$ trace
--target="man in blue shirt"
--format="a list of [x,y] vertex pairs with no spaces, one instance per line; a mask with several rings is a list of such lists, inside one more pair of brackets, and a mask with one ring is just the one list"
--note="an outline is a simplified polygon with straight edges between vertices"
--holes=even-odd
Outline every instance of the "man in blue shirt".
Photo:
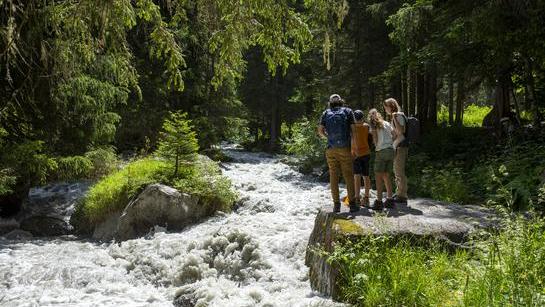
[[347,186],[348,196],[350,203],[350,212],[355,212],[359,210],[359,206],[355,202],[355,194],[353,170],[353,164],[350,146],[351,134],[354,133],[355,127],[354,113],[350,108],[344,107],[344,100],[337,94],[332,94],[329,100],[329,108],[325,110],[321,117],[318,129],[318,134],[323,138],[327,138],[328,142],[326,153],[326,157],[329,169],[331,194],[334,202],[334,212],[340,212],[339,177],[341,172]]

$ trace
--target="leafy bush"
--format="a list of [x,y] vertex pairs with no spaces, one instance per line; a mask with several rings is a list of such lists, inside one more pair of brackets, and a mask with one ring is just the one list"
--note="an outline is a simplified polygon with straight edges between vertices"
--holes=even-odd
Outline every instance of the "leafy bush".
[[186,193],[198,196],[203,204],[209,208],[211,213],[217,210],[230,211],[232,205],[238,196],[231,190],[231,184],[230,180],[222,175],[219,166],[214,162],[202,156],[192,167],[191,176],[182,177],[174,180],[173,184],[175,188]]
[[324,151],[326,147],[326,141],[322,139],[317,135],[316,128],[316,121],[310,121],[305,119],[292,125],[292,137],[288,139],[284,142],[284,147],[287,152],[302,159],[302,168],[307,170],[317,165],[325,164],[325,160]]
[[69,157],[63,157],[55,159],[57,166],[52,177],[57,180],[69,180],[83,178],[87,178],[89,175],[93,166],[92,161],[83,156],[71,156]]
[[513,210],[525,210],[533,207],[545,213],[545,206],[540,205],[538,201],[538,191],[542,181],[542,175],[545,171],[545,145],[540,142],[538,137],[527,136],[528,141],[521,140],[516,144],[504,143],[493,139],[483,130],[479,128],[459,128],[449,127],[436,129],[425,136],[420,147],[411,149],[410,155],[407,165],[407,172],[409,180],[409,191],[412,195],[430,197],[442,200],[465,203],[476,202],[507,206]]
[[99,148],[88,152],[83,156],[76,156],[60,157],[54,158],[55,166],[48,175],[48,180],[62,180],[66,181],[70,180],[91,179],[98,179],[110,173],[117,168],[119,162],[113,148]]
[[45,183],[48,175],[57,168],[57,164],[54,159],[48,156],[43,150],[44,142],[40,141],[26,141],[19,144],[7,145],[2,148],[2,152],[0,154],[0,168],[10,169],[10,174],[16,177],[19,183],[29,187],[33,185]]
[[89,173],[89,177],[97,179],[101,178],[109,174],[115,170],[119,166],[119,161],[115,152],[114,148],[110,147],[102,147],[91,150],[85,153],[85,157],[90,160],[93,166]]
[[13,192],[13,189],[16,182],[16,177],[12,175],[9,169],[0,169],[0,196],[9,194]]

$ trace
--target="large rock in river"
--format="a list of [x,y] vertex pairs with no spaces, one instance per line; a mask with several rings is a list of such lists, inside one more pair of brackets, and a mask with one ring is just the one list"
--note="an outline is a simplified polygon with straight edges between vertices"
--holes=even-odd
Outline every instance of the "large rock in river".
[[136,238],[147,234],[157,226],[163,227],[169,230],[179,230],[185,227],[213,214],[215,209],[207,206],[203,206],[197,197],[182,193],[171,187],[160,184],[153,184],[146,187],[124,210],[121,214],[114,214],[97,226],[94,230],[93,237],[100,240],[109,240],[113,238],[117,240],[126,240]]
[[476,206],[463,206],[422,199],[409,201],[409,206],[399,206],[395,209],[387,209],[381,214],[377,214],[367,209],[362,209],[359,213],[350,215],[346,212],[336,214],[331,212],[331,208],[321,210],[316,217],[314,228],[309,240],[305,262],[309,269],[310,281],[312,289],[338,300],[339,291],[337,284],[339,273],[336,268],[327,263],[325,253],[333,251],[335,244],[349,237],[357,239],[357,237],[373,235],[388,235],[395,236],[439,239],[453,246],[458,246],[468,239],[471,233],[476,229],[493,227],[497,222],[496,216],[492,210]]
[[202,218],[211,214],[205,206],[199,205],[198,198],[178,191],[171,187],[159,184],[154,184],[146,187],[144,191],[132,202],[127,206],[120,217],[117,232],[116,238],[120,240],[125,240],[141,236],[149,232],[150,228],[157,226],[163,226],[170,230],[178,230],[190,224],[197,222]]

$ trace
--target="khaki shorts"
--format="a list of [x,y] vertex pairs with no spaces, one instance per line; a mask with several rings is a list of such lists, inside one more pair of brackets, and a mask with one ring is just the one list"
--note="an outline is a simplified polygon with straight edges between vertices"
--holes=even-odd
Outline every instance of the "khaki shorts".
[[382,173],[391,172],[393,167],[394,153],[394,149],[392,148],[388,148],[376,152],[374,164],[374,172],[377,173]]

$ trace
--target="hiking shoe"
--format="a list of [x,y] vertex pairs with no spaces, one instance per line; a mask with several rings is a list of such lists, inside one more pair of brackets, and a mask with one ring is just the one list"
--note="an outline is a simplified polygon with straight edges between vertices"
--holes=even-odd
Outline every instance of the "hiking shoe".
[[340,212],[341,204],[339,203],[334,203],[334,207],[333,211],[334,213],[338,213]]
[[387,198],[384,204],[386,208],[392,209],[395,208],[395,203],[393,198]]
[[369,197],[364,197],[361,202],[361,207],[369,208],[370,206],[370,204]]
[[360,209],[359,204],[358,206],[356,202],[352,202],[350,205],[350,213],[358,212]]
[[393,197],[393,201],[396,203],[407,203],[407,198],[398,196],[397,195]]
[[377,199],[376,201],[375,199],[372,209],[376,211],[380,211],[384,209],[382,201]]

